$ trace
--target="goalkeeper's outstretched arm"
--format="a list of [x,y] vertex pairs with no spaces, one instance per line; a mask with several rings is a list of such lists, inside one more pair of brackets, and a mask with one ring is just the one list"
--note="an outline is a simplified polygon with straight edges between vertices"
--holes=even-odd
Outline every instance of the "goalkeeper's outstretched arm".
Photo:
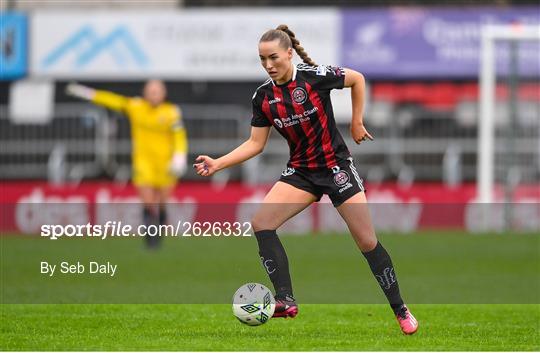
[[66,94],[101,105],[106,107],[120,112],[124,112],[129,98],[124,96],[113,93],[108,91],[98,90],[76,83],[71,83],[66,86]]

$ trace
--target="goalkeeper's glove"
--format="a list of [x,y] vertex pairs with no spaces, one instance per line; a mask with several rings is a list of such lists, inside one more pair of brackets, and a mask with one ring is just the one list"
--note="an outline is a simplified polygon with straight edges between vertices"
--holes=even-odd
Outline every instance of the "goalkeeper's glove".
[[182,153],[178,152],[173,155],[169,168],[172,174],[178,177],[180,177],[184,175],[186,171],[187,167],[187,157],[186,153]]
[[69,83],[66,87],[65,92],[69,95],[82,99],[87,100],[92,100],[96,92],[95,90],[89,87],[75,83]]

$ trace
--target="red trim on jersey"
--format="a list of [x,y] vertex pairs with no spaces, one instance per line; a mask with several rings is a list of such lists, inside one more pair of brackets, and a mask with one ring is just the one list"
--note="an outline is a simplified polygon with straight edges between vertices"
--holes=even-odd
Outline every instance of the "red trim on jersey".
[[328,129],[328,118],[323,106],[320,96],[316,91],[312,89],[311,85],[307,82],[305,82],[306,88],[309,92],[309,99],[314,106],[318,109],[317,115],[319,116],[319,120],[322,128],[322,146],[324,154],[326,161],[326,165],[329,169],[337,165],[335,151],[333,147]]
[[[301,123],[299,124],[302,128],[308,139],[308,147],[306,151],[308,166],[309,169],[315,169],[319,166],[316,157],[315,148],[317,135],[310,122],[306,123]],[[303,106],[294,102],[292,95],[291,96],[291,102],[296,114],[302,115],[304,111]],[[287,86],[290,94],[294,88],[298,87],[297,82],[293,82]]]
[[[294,158],[299,152],[300,147],[299,138],[296,133],[293,126],[283,127],[283,131],[289,136],[292,141],[296,146],[293,152],[291,158],[290,163],[292,167],[299,167],[300,165],[299,161],[295,160]],[[277,86],[273,86],[272,89],[273,89],[274,99],[279,98],[280,102],[276,103],[277,109],[278,114],[280,119],[286,119],[288,114],[284,104],[284,99],[283,94],[281,88]]]

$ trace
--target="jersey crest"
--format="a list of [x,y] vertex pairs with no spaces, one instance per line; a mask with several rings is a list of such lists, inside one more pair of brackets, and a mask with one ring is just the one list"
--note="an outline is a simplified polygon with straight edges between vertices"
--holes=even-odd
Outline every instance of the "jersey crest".
[[302,104],[306,102],[308,96],[306,90],[302,87],[297,87],[293,89],[292,93],[292,97],[295,103],[300,104]]

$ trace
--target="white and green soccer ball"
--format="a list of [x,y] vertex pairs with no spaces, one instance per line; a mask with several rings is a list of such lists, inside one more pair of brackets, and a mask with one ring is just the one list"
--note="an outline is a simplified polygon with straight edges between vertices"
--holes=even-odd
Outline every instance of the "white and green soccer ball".
[[268,321],[273,315],[275,308],[275,301],[271,291],[264,285],[256,283],[247,283],[240,287],[235,293],[233,299],[233,313],[240,322],[252,326],[256,326],[261,325]]

